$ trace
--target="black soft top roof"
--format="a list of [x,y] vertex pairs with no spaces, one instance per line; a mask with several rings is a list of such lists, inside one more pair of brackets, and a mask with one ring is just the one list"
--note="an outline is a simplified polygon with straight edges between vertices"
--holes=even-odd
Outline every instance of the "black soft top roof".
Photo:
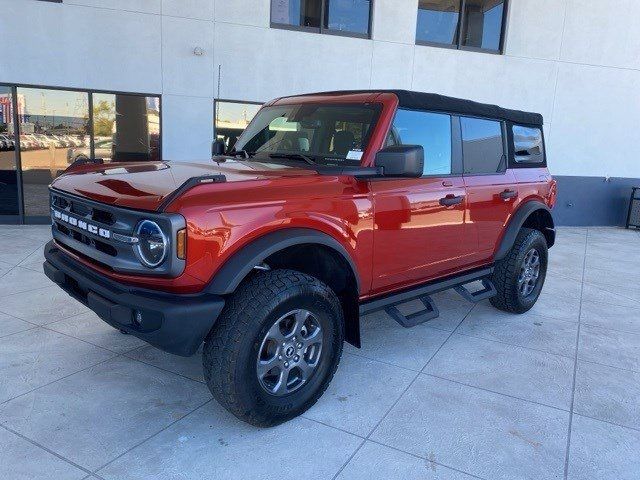
[[349,90],[347,91],[337,91],[321,92],[306,95],[333,95],[363,93],[393,93],[399,98],[399,107],[411,109],[421,109],[467,115],[500,119],[517,123],[543,126],[543,118],[541,114],[503,108],[492,104],[486,104],[468,100],[436,94],[404,90]]

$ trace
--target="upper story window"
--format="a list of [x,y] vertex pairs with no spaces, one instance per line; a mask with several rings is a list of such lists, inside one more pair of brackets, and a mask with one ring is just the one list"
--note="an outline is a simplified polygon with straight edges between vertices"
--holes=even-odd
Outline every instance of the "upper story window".
[[271,23],[272,27],[300,30],[321,33],[325,33],[368,38],[370,37],[370,25],[372,0],[271,0]]
[[449,175],[452,171],[452,142],[451,119],[450,115],[402,109],[398,109],[392,127],[388,135],[386,145],[421,145],[424,149],[424,160],[423,175]]
[[420,44],[453,48],[501,53],[503,42],[506,13],[506,0],[419,0],[417,24],[416,42]]

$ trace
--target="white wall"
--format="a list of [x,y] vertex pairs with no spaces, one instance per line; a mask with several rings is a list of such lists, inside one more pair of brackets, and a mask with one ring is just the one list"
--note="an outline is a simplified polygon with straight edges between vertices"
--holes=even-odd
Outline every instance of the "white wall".
[[[3,39],[16,39],[4,45],[0,82],[34,84],[163,94],[163,145],[165,158],[177,160],[207,160],[212,136],[213,99],[217,91],[217,65],[222,65],[221,98],[263,102],[277,96],[329,89],[377,88],[405,88],[441,93],[543,113],[545,119],[551,169],[557,175],[640,177],[640,166],[635,151],[640,139],[637,126],[640,122],[640,38],[637,34],[640,2],[629,0],[609,0],[595,3],[576,0],[510,0],[505,55],[474,53],[414,45],[417,0],[374,0],[372,40],[269,29],[270,0],[64,0],[63,4],[24,0],[0,0],[0,33]],[[192,55],[196,45],[206,50],[203,56]]]

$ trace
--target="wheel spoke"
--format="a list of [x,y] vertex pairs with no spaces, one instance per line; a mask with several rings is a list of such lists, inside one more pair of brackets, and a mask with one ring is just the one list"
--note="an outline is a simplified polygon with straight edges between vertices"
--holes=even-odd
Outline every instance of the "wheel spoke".
[[272,340],[279,345],[285,340],[285,336],[281,333],[280,325],[281,321],[278,321],[270,328],[266,335],[266,340]]
[[283,369],[282,369],[278,378],[278,381],[271,392],[277,395],[281,395],[286,394],[288,389],[287,384],[288,376],[289,372]]
[[310,315],[311,315],[309,311],[305,310],[298,310],[294,316],[295,322],[293,330],[293,334],[298,337],[302,336],[302,332],[306,322]]
[[257,374],[260,379],[264,378],[264,376],[276,367],[281,367],[280,363],[281,363],[278,359],[277,355],[274,355],[271,359],[265,360],[259,360],[257,366]]

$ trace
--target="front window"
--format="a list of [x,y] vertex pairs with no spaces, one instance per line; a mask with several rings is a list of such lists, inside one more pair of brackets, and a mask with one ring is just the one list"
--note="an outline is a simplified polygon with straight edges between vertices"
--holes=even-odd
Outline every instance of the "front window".
[[236,143],[234,151],[243,151],[250,155],[267,155],[275,158],[280,155],[289,156],[293,154],[301,155],[317,163],[359,165],[370,138],[381,107],[373,104],[302,104],[265,107],[257,115]]

